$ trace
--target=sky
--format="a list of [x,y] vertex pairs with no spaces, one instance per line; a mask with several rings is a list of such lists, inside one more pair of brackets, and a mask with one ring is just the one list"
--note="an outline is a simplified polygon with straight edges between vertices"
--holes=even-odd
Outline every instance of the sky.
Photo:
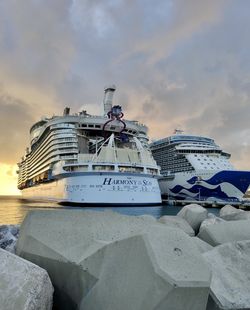
[[84,109],[93,114],[102,114],[101,104],[104,86],[108,84],[115,84],[117,88],[114,98],[114,104],[122,104],[126,119],[136,119],[149,126],[149,138],[154,139],[162,138],[172,134],[175,128],[182,129],[186,133],[203,135],[213,138],[226,151],[232,154],[231,161],[238,169],[249,169],[250,139],[249,117],[250,113],[250,42],[249,38],[250,24],[250,1],[246,0],[150,0],[25,0],[0,0],[0,194],[17,194],[16,183],[16,164],[20,159],[29,143],[29,127],[43,116],[61,115],[65,106],[69,106],[73,112]]

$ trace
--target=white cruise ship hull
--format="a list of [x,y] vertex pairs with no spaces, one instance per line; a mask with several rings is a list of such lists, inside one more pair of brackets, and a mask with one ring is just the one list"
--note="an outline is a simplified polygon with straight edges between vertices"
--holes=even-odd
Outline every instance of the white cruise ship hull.
[[23,197],[28,199],[45,200],[52,200],[60,203],[85,204],[132,205],[153,205],[161,203],[161,196],[157,178],[148,175],[112,173],[82,173],[78,174],[61,176],[57,179],[46,183],[41,183],[34,186],[23,189],[22,192]]
[[231,202],[240,202],[242,199],[250,184],[250,171],[225,170],[223,171],[205,171],[179,173],[175,173],[172,179],[169,177],[161,178],[159,182],[161,190],[163,196],[174,200],[213,201],[217,202],[221,201],[230,203]]

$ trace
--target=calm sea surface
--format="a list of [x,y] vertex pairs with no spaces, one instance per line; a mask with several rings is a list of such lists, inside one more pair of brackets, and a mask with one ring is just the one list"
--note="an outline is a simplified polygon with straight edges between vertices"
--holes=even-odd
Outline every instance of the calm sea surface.
[[[113,210],[113,211],[128,215],[137,215],[135,216],[146,214],[151,215],[158,218],[164,215],[176,215],[182,207],[178,206],[171,206],[166,204],[159,206],[121,207],[86,207],[64,206],[59,205],[55,203],[49,202],[40,202],[21,199],[21,196],[0,196],[0,225],[5,224],[17,224],[21,223],[28,211],[33,210],[37,210],[41,209],[52,210],[72,209],[77,210],[81,212],[84,210],[89,209],[99,211],[103,211],[109,209]],[[218,209],[211,208],[208,212],[218,213]]]

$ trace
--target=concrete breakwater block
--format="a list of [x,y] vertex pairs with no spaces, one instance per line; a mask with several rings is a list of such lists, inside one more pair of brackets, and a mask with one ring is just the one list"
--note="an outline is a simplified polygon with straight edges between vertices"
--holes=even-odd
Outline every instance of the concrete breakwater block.
[[157,221],[160,223],[164,224],[168,227],[172,227],[181,229],[182,230],[186,233],[191,236],[194,236],[195,234],[193,229],[190,225],[184,218],[175,216],[163,216]]
[[222,208],[221,207],[220,213],[220,217],[225,220],[229,221],[236,220],[242,220],[249,219],[250,221],[250,212],[248,211],[243,211],[245,210],[238,209],[230,205],[227,205]]
[[225,309],[229,310],[244,309],[250,309],[250,295],[249,291],[250,283],[250,240],[242,241],[224,244],[216,247],[212,250],[203,254],[203,256],[210,266],[212,271],[211,292],[207,308],[207,310]]
[[196,245],[198,249],[201,253],[204,253],[211,250],[212,249],[214,248],[211,245],[197,237],[192,237],[192,239]]
[[224,222],[225,222],[225,220],[219,217],[218,217],[211,213],[208,213],[207,217],[201,224],[199,230],[200,231],[205,227],[211,225],[218,224]]
[[245,240],[249,240],[250,238],[250,220],[242,220],[240,221],[226,221],[222,223],[211,225],[205,227],[199,232],[198,237],[213,246],[215,246],[228,242],[238,241]]
[[178,212],[177,216],[184,218],[190,225],[194,230],[196,232],[198,232],[201,224],[207,217],[208,211],[204,208],[197,204],[190,204],[185,206]]
[[48,310],[52,309],[53,287],[46,271],[39,267],[19,257],[4,250],[0,249],[0,309],[7,310]]
[[144,214],[139,216],[140,218],[144,218],[146,220],[153,221],[151,222],[155,222],[158,220],[153,216],[148,214]]
[[128,216],[110,212],[97,212],[82,210],[67,210],[53,211],[34,211],[29,213],[21,226],[17,249],[18,254],[45,268],[48,272],[55,288],[55,304],[60,309],[76,309],[121,310],[125,309],[142,310],[160,309],[191,310],[201,310],[206,308],[209,291],[211,272],[196,246],[193,242],[192,238],[179,229],[168,228],[147,218]]
[[20,225],[1,225],[0,228],[0,248],[1,248],[12,253],[15,253],[17,239],[19,234],[19,229]]

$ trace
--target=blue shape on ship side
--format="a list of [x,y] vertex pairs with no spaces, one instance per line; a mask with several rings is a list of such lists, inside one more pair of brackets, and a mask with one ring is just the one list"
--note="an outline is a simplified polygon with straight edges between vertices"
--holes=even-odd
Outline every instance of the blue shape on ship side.
[[[191,188],[186,188],[180,185],[177,185],[173,188],[169,190],[174,194],[174,198],[178,200],[182,200],[188,198],[196,200],[200,199],[201,200],[205,200],[211,197],[227,201],[240,201],[239,197],[230,196],[221,190],[220,184],[225,183],[229,183],[235,187],[242,192],[242,196],[244,195],[250,184],[250,171],[244,171],[224,170],[226,171],[221,171],[217,173],[209,179],[202,179],[203,185],[195,183],[198,181],[197,175],[186,181],[191,185],[194,184]],[[189,196],[185,194],[179,192],[184,189],[188,191],[193,194],[197,194],[194,196]],[[213,189],[210,189],[204,186],[204,183],[206,183],[217,187]]]
[[[239,171],[229,170],[225,170],[217,173],[212,177],[209,179],[205,179],[201,180],[211,185],[218,185],[224,182],[227,182],[233,185],[238,189],[244,194],[248,188],[250,183],[250,171]],[[186,181],[190,184],[195,184],[199,177],[195,176],[188,180]]]
[[178,187],[178,192],[175,186],[174,190],[170,190],[177,195],[174,195],[174,198],[178,200],[182,200],[187,198],[195,200],[206,200],[211,197],[217,199],[228,201],[238,201],[240,200],[236,197],[232,196],[228,196],[225,192],[222,191],[220,185],[213,189],[210,189],[200,185],[196,185],[191,188],[187,190],[190,192],[196,195],[189,196],[188,194],[180,193],[181,190],[186,188],[179,186]]
[[188,183],[192,185],[193,184],[194,184],[198,181],[198,177],[196,176],[192,177],[191,179],[187,180]]

